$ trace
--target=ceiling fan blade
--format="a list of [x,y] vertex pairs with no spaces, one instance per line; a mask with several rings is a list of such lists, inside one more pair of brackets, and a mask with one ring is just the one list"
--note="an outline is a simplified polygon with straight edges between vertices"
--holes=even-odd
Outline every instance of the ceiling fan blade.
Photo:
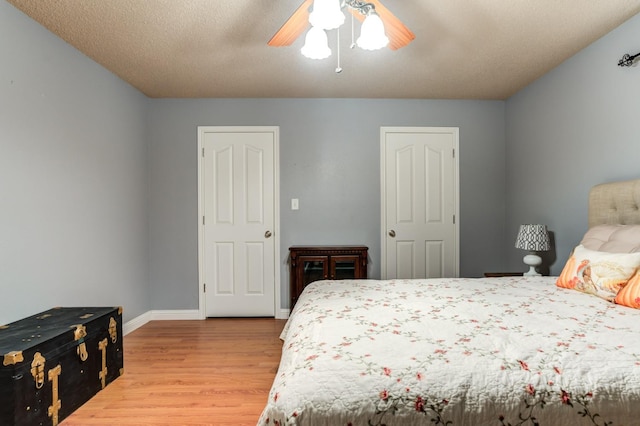
[[[414,33],[409,29],[388,9],[378,0],[369,0],[369,2],[374,4],[376,12],[377,12],[384,24],[386,34],[390,41],[388,47],[393,50],[396,50],[409,44],[415,37]],[[363,21],[365,17],[360,13],[354,10],[349,10],[358,20]]]
[[274,46],[278,47],[291,45],[309,25],[309,8],[313,2],[313,0],[305,0],[300,6],[283,25],[274,35],[267,44],[270,46]]

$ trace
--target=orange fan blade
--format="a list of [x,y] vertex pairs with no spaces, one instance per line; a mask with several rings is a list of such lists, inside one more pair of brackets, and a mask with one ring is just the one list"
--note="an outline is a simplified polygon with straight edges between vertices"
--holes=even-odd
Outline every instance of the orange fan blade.
[[[386,34],[390,41],[388,47],[393,50],[396,50],[409,44],[415,37],[414,33],[410,30],[388,9],[377,0],[369,0],[369,2],[374,4],[376,12],[377,12],[384,24]],[[358,20],[363,21],[365,17],[359,12],[350,9],[351,12]]]
[[309,8],[313,2],[313,0],[305,0],[301,5],[291,16],[268,42],[268,46],[274,46],[278,47],[291,45],[309,25]]

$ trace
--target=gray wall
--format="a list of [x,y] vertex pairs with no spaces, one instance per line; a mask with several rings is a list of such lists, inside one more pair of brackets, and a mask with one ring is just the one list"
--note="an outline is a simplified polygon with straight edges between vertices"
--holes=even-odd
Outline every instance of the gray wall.
[[0,2],[0,325],[55,306],[123,305],[125,321],[151,309],[148,292],[147,186],[146,173],[146,98],[103,68],[46,30],[6,2]]
[[[0,324],[58,305],[125,305],[125,321],[152,309],[198,309],[197,244],[197,125],[280,125],[282,308],[288,307],[287,247],[294,244],[367,244],[371,249],[370,276],[380,277],[379,127],[384,126],[452,126],[460,128],[460,184],[461,276],[479,276],[486,270],[522,270],[521,253],[512,247],[518,224],[526,222],[545,222],[555,234],[556,250],[551,272],[558,274],[569,252],[586,229],[586,195],[592,185],[606,181],[639,177],[637,124],[640,99],[640,69],[615,66],[622,54],[639,51],[640,17],[637,16],[506,101],[470,101],[330,99],[266,99],[150,100],[4,2],[0,6]],[[292,196],[300,199],[300,211],[288,209]]]
[[610,181],[640,178],[640,66],[619,68],[616,63],[626,53],[634,54],[640,52],[640,16],[639,14],[601,39],[577,54],[508,100],[506,108],[506,125],[507,221],[505,246],[510,247],[508,254],[510,265],[517,267],[522,264],[521,257],[524,253],[513,248],[518,225],[531,222],[547,224],[555,237],[555,252],[550,255],[551,274],[559,274],[572,248],[578,244],[587,228],[587,199],[589,188],[596,184]]
[[[288,307],[288,246],[302,244],[364,244],[370,247],[370,277],[380,278],[380,126],[448,126],[460,128],[460,270],[462,276],[479,276],[488,269],[494,270],[503,268],[505,207],[504,102],[494,101],[367,100],[361,99],[209,99],[205,100],[152,100],[149,114],[150,222],[150,276],[152,305],[154,309],[194,309],[198,307],[197,228],[197,125],[274,125],[280,127],[281,264],[282,308]],[[290,198],[300,199],[300,211],[290,211]]]

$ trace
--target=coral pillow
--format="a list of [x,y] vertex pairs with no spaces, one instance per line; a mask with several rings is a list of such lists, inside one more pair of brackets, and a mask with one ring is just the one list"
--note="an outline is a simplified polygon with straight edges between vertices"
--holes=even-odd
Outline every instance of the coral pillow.
[[615,303],[633,308],[640,309],[640,272],[637,272],[624,286],[617,295],[615,299]]
[[[640,253],[609,253],[590,250],[579,244],[573,251],[556,283],[558,287],[569,288],[592,294],[613,302],[619,292],[637,272],[640,267]],[[640,282],[637,287],[640,287]]]

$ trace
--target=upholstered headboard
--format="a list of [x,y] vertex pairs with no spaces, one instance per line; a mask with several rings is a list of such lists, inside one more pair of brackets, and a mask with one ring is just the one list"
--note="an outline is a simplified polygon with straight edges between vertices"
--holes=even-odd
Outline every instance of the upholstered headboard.
[[591,250],[614,253],[623,253],[640,252],[640,179],[636,180],[608,183],[595,186],[591,189],[589,196],[589,227],[581,242],[583,246]]
[[601,184],[593,187],[590,192],[589,197],[589,205],[588,216],[589,228],[599,225],[605,224],[616,225],[625,225],[640,224],[640,179],[625,181]]

